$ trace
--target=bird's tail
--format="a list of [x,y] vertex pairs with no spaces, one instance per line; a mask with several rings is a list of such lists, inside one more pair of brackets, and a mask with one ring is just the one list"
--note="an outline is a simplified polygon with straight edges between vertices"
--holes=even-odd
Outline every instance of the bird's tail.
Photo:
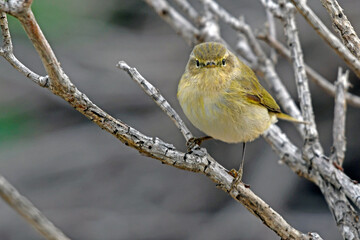
[[277,113],[275,114],[277,118],[288,121],[300,124],[309,124],[309,122],[296,119],[284,113]]

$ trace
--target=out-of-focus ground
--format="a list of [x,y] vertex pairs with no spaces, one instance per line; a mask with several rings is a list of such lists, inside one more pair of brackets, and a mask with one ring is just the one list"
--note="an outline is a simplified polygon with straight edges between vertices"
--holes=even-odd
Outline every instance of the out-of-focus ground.
[[[24,195],[72,239],[103,240],[132,239],[279,239],[276,235],[245,209],[220,190],[204,176],[176,169],[140,155],[137,151],[125,146],[70,107],[62,100],[36,85],[19,73],[1,58],[0,63],[0,172]],[[35,15],[64,69],[74,83],[95,103],[114,116],[150,136],[157,136],[185,151],[184,139],[174,125],[152,101],[126,74],[115,67],[116,62],[123,59],[131,66],[136,67],[144,77],[156,86],[178,112],[184,117],[176,98],[177,83],[183,71],[191,48],[144,3],[140,1],[79,1],[56,1],[36,0],[34,4]],[[319,191],[313,184],[299,177],[285,166],[278,164],[277,157],[263,139],[258,139],[247,146],[244,181],[250,184],[253,191],[261,197],[295,227],[303,232],[316,231],[325,239],[341,239],[340,235],[324,200]],[[306,62],[332,81],[336,79],[338,65],[345,66],[304,21],[302,17],[298,16],[301,38]],[[40,235],[34,230],[15,212],[0,200],[0,240],[41,239]],[[324,148],[328,153],[332,140],[333,99],[311,83],[314,108],[321,138]],[[348,107],[347,130],[347,148],[345,170],[352,178],[360,180],[359,161],[360,151],[358,137],[359,109]],[[11,28],[16,56],[37,73],[45,75],[38,56],[16,21],[11,19]],[[265,19],[265,13],[259,1],[228,1],[220,1],[235,16],[244,15],[247,22],[254,28],[261,28]],[[204,145],[212,155],[227,168],[236,168],[240,162],[241,144],[231,145],[215,141],[208,141]],[[280,58],[277,67],[282,78],[296,98],[291,65]],[[345,12],[360,33],[358,9],[360,5],[359,1],[342,1]],[[278,122],[282,129],[300,146],[301,142],[291,123]],[[231,45],[236,43],[236,35],[229,27],[221,25],[223,35]],[[329,17],[320,4],[311,2],[312,6],[325,22],[329,24]],[[352,92],[359,93],[359,80],[351,74]],[[185,121],[197,136],[203,135]],[[282,30],[278,28],[280,39]]]

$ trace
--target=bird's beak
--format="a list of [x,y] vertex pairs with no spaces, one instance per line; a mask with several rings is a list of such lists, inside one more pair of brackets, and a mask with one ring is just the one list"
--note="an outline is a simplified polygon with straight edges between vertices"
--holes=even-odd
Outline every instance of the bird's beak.
[[216,63],[212,61],[210,61],[206,63],[205,67],[209,68],[213,68],[216,67]]

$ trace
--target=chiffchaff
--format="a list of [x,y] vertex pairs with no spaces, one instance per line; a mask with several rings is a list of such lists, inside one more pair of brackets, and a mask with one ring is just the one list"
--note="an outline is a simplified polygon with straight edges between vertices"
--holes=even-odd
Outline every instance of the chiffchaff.
[[[221,43],[213,42],[209,42],[196,45],[191,53],[184,73],[179,83],[177,97],[184,112],[193,125],[210,137],[200,138],[196,143],[200,144],[202,140],[207,139],[211,137],[229,143],[233,143],[244,142],[243,157],[244,158],[245,143],[255,139],[266,130],[267,130],[272,123],[276,122],[278,118],[301,123],[301,122],[281,112],[280,108],[273,98],[260,84],[253,71],[241,61]],[[240,170],[242,174],[242,159]]]

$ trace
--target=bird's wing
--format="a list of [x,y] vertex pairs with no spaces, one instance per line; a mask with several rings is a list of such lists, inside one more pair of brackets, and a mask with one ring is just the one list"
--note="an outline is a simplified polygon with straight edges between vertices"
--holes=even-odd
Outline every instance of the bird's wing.
[[262,87],[253,71],[247,66],[243,64],[242,74],[237,74],[237,76],[241,76],[233,79],[232,83],[238,86],[232,86],[232,89],[237,89],[242,92],[241,94],[246,97],[248,101],[255,104],[259,104],[267,108],[269,111],[277,113],[281,112],[280,108],[276,102],[270,94],[266,91],[264,87]]

